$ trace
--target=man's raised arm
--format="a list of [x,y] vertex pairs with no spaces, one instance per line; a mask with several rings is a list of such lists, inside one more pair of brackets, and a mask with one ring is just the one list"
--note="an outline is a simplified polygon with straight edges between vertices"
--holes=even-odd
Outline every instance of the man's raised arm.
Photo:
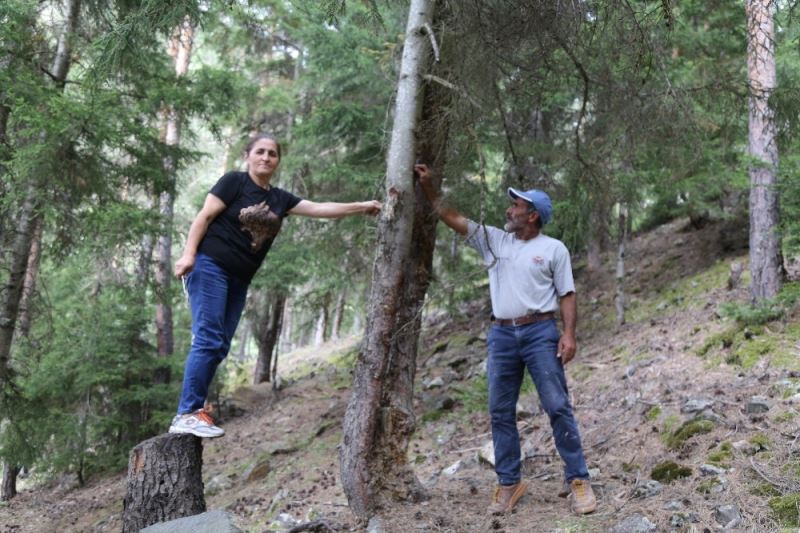
[[467,235],[468,227],[468,220],[455,209],[442,205],[441,199],[438,193],[433,186],[430,180],[428,165],[419,164],[414,167],[415,172],[419,178],[419,181],[424,193],[431,204],[434,210],[442,221],[451,228],[461,235]]

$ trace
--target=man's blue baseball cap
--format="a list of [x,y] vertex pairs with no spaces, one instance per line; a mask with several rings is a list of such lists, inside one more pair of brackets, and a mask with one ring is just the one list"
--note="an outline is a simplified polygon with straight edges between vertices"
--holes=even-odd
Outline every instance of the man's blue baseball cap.
[[508,190],[508,194],[511,199],[515,199],[520,198],[530,203],[539,214],[543,225],[548,223],[551,218],[553,209],[551,200],[547,193],[540,190],[534,189],[527,191],[522,191],[509,187]]

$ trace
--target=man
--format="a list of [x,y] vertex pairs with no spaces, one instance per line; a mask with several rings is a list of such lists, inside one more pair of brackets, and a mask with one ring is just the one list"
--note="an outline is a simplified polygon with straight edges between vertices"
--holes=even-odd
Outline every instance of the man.
[[[552,214],[552,204],[548,195],[540,190],[520,191],[509,187],[508,192],[512,202],[506,213],[505,231],[491,226],[482,227],[453,209],[441,205],[438,194],[431,184],[427,165],[415,165],[424,192],[443,222],[458,233],[468,237],[466,242],[480,252],[488,266],[493,320],[487,339],[488,357],[489,406],[498,482],[489,512],[496,514],[509,513],[526,491],[528,483],[521,479],[520,441],[516,421],[516,406],[526,367],[537,389],[542,406],[549,417],[557,449],[565,464],[564,473],[566,484],[560,495],[569,497],[571,508],[579,515],[596,510],[596,500],[591,487],[578,429],[569,400],[563,366],[576,355],[575,331],[577,314],[576,298],[569,253],[564,244],[541,233],[541,227],[549,222]],[[554,313],[560,307],[565,332],[559,336]]]

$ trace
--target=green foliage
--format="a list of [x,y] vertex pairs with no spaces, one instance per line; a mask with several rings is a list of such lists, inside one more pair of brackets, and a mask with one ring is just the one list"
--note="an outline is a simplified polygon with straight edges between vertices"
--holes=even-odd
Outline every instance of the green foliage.
[[722,467],[728,466],[733,457],[732,444],[727,441],[720,444],[717,449],[709,453],[707,459],[707,463]]
[[666,461],[657,465],[652,469],[650,477],[654,480],[664,483],[669,483],[677,479],[692,476],[692,469],[678,464],[673,461]]
[[783,496],[775,497],[769,500],[769,506],[776,518],[780,521],[783,526],[797,527],[800,526],[800,493],[794,493]]
[[650,408],[647,412],[645,418],[649,421],[655,421],[661,414],[662,410],[660,406],[657,405]]
[[696,419],[692,419],[685,422],[675,430],[670,432],[665,435],[665,442],[670,449],[680,449],[688,440],[697,435],[708,433],[712,431],[714,427],[714,423],[708,420]]

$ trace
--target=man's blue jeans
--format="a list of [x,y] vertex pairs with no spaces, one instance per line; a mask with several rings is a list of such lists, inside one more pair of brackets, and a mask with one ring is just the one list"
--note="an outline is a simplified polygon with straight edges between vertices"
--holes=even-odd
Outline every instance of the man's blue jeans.
[[488,335],[488,365],[489,405],[495,456],[495,468],[500,485],[510,485],[518,483],[521,478],[520,442],[516,419],[516,407],[526,366],[535,385],[543,408],[549,417],[557,450],[565,464],[565,477],[568,482],[575,478],[589,478],[578,429],[569,400],[565,375],[561,361],[556,355],[560,336],[554,319],[521,326],[492,326]]
[[192,317],[192,343],[185,366],[183,385],[178,410],[179,414],[191,413],[203,407],[208,394],[208,390],[218,365],[227,356],[233,336],[245,305],[248,284],[227,272],[209,257],[203,254],[198,254],[193,269],[186,279]]

